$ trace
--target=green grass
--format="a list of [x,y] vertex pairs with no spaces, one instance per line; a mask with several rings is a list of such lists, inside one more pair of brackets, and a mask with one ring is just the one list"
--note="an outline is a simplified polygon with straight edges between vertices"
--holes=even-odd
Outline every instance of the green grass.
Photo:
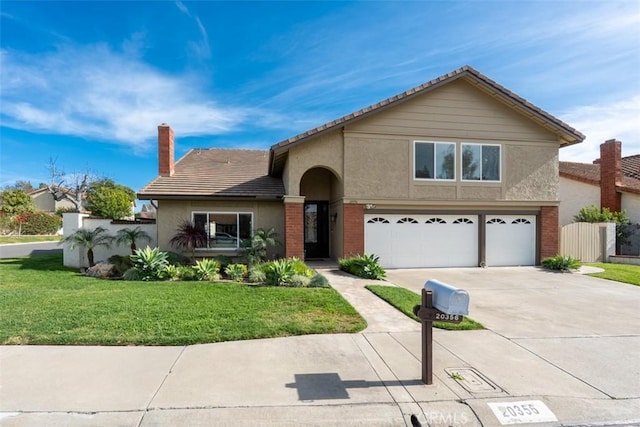
[[0,244],[21,243],[39,242],[50,241],[60,241],[62,236],[48,235],[33,236],[31,235],[26,235],[24,236],[0,236]]
[[[366,288],[382,299],[390,304],[409,317],[419,322],[421,320],[413,314],[413,307],[421,304],[421,296],[407,289],[399,287],[378,285],[368,285]],[[433,326],[437,328],[449,330],[469,330],[484,329],[483,325],[465,316],[463,321],[459,324],[439,322],[433,322]]]
[[588,274],[590,276],[616,281],[621,282],[628,283],[633,285],[640,286],[640,266],[636,265],[605,263],[592,263],[584,265],[602,268],[605,272]]
[[335,290],[328,288],[284,288],[249,286],[242,284],[199,282],[135,282],[93,279],[80,275],[77,271],[63,267],[61,253],[0,260],[0,344],[158,345],[178,345],[321,333],[348,333],[363,330],[367,323]]

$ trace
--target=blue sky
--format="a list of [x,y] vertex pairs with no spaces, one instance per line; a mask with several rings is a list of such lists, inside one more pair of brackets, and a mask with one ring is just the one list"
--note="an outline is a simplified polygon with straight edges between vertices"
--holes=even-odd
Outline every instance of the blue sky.
[[590,1],[256,2],[161,1],[63,2],[2,1],[0,29],[0,187],[24,179],[36,184],[49,181],[48,160],[55,157],[57,166],[69,173],[87,170],[138,190],[157,175],[157,125],[166,121],[175,129],[177,159],[190,148],[225,147],[265,149],[284,139],[418,85],[467,64],[588,135],[585,143],[560,151],[561,160],[589,162],[598,157],[598,145],[611,137],[623,141],[623,155],[640,154],[640,1]]

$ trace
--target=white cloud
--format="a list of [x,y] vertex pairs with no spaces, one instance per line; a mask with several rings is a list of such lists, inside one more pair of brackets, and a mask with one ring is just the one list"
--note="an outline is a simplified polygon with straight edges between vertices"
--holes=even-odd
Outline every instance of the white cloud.
[[606,104],[583,106],[574,109],[560,118],[586,135],[585,141],[575,146],[560,150],[560,158],[565,161],[590,162],[600,157],[599,146],[608,139],[616,139],[622,142],[623,157],[640,153],[640,95],[636,95],[627,99]]
[[249,109],[228,106],[220,107],[201,90],[200,81],[189,76],[171,76],[162,73],[134,57],[115,52],[105,45],[65,46],[53,53],[43,55],[27,54],[2,50],[2,108],[0,123],[4,126],[28,131],[76,136],[129,145],[136,151],[147,149],[156,136],[156,124],[169,122],[180,136],[191,136],[226,133],[233,130],[246,119]]

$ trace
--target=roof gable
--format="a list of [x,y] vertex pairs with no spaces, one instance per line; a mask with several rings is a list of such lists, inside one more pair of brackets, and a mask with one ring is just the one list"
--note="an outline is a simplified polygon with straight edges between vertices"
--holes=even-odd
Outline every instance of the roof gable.
[[273,145],[270,150],[271,154],[269,170],[272,174],[281,170],[289,148],[310,139],[373,115],[399,104],[459,79],[463,79],[484,92],[557,135],[562,142],[560,146],[566,146],[582,142],[585,136],[572,127],[500,85],[469,66],[465,66],[461,68],[394,96],[337,119]]

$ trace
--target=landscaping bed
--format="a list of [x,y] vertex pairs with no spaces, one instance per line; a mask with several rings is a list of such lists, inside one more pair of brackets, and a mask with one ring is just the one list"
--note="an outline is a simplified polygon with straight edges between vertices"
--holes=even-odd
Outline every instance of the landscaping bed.
[[180,345],[307,334],[356,332],[365,328],[367,322],[332,288],[303,288],[258,286],[239,283],[221,283],[205,281],[174,282],[110,280],[101,280],[84,276],[75,270],[62,267],[62,254],[53,254],[0,260],[1,291],[0,306],[0,344],[154,345]]

